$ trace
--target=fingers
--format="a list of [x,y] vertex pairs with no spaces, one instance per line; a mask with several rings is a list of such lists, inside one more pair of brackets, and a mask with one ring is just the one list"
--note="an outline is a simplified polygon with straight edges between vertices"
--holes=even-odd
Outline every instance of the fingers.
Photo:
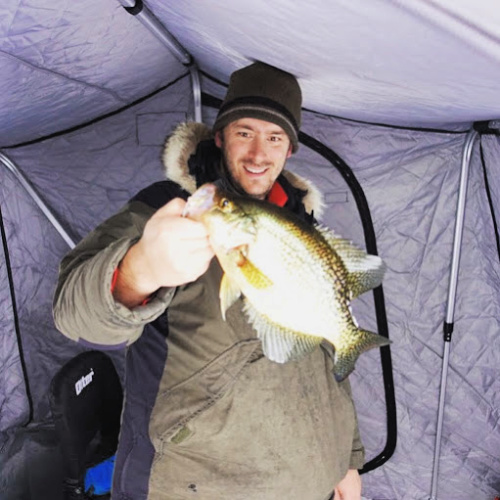
[[174,229],[179,232],[179,236],[185,239],[205,239],[207,236],[207,231],[202,223],[183,217],[184,207],[186,206],[186,202],[179,198],[175,198],[158,210],[150,220],[159,225],[158,230],[169,229]]
[[207,270],[213,257],[214,253],[209,241],[207,232],[203,224],[182,216],[186,202],[177,197],[159,209],[147,222],[140,240],[132,246],[122,260],[120,267],[119,279],[115,285],[113,295],[121,302],[129,307],[137,306],[148,296],[159,288],[164,287],[178,286],[194,281]]
[[206,271],[214,254],[209,242],[207,231],[202,223],[183,217],[182,213],[186,202],[180,199],[173,199],[157,211],[146,224],[143,234],[137,245],[137,254],[140,258],[142,263],[142,269],[149,282],[153,282],[161,286],[178,286],[195,280]]

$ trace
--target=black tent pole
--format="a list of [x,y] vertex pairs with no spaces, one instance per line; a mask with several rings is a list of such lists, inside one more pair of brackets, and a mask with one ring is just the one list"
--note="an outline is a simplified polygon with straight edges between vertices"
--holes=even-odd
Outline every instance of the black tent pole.
[[439,463],[442,435],[447,379],[447,374],[449,362],[449,357],[453,328],[454,314],[461,250],[468,182],[469,169],[472,151],[475,140],[478,134],[473,128],[467,135],[463,148],[461,169],[454,236],[446,315],[443,327],[444,339],[444,347],[438,413],[437,427],[435,444],[431,492],[429,500],[437,500],[437,488],[439,467]]
[[[28,405],[28,415],[27,420],[24,425],[27,426],[33,421],[34,412],[32,395],[29,380],[20,328],[15,295],[15,288],[7,241],[7,235],[5,229],[3,213],[0,204],[0,236],[4,252],[4,256],[6,268],[7,277],[10,290],[11,300],[13,315],[14,328],[17,340],[17,344],[21,368],[24,380],[26,397]],[[4,448],[0,448],[0,452],[1,454]]]
[[[368,253],[378,255],[374,228],[366,198],[360,185],[349,166],[333,151],[312,137],[300,131],[299,136],[300,142],[326,159],[337,169],[351,190],[360,214]],[[367,473],[382,465],[391,458],[395,450],[397,439],[397,425],[396,406],[390,346],[385,346],[380,349],[386,405],[387,419],[387,436],[385,448],[376,456],[364,465],[360,473]],[[385,308],[385,302],[382,285],[373,290],[374,299],[378,329],[378,333],[389,338],[388,323]],[[207,94],[202,94],[203,104],[218,109],[221,104],[222,100]]]
[[[307,134],[299,132],[299,141],[325,158],[336,168],[350,189],[359,212],[363,229],[367,252],[374,255],[378,255],[375,231],[367,200],[362,188],[351,169],[344,160],[333,151]],[[361,470],[361,474],[369,472],[379,467],[389,460],[395,451],[397,440],[397,413],[390,346],[383,346],[380,350],[386,407],[386,424],[387,434],[385,447],[381,452],[365,464]],[[382,284],[373,290],[378,334],[389,338],[389,333],[384,294]]]

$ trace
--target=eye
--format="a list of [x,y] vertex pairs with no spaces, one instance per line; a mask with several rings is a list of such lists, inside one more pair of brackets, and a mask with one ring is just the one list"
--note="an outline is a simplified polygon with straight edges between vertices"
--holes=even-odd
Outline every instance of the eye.
[[222,198],[219,204],[219,205],[222,209],[226,209],[227,210],[231,208],[231,201],[226,198]]
[[285,138],[283,135],[284,134],[274,134],[269,136],[268,140],[275,145],[279,145],[279,144],[283,143],[283,142]]

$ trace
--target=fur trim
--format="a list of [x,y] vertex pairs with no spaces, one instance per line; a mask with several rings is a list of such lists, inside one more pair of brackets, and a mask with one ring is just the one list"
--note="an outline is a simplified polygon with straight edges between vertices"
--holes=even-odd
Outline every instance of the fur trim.
[[[184,189],[192,194],[196,189],[196,183],[194,178],[189,174],[188,165],[188,158],[195,152],[197,144],[201,141],[212,137],[212,131],[207,125],[195,122],[188,122],[179,124],[169,137],[166,142],[162,158],[167,178],[177,183]],[[283,174],[294,187],[307,191],[303,201],[307,212],[313,211],[315,218],[320,218],[324,210],[324,204],[323,197],[318,188],[309,180],[295,173],[284,169]]]
[[189,174],[188,163],[189,157],[195,152],[197,144],[203,140],[209,139],[212,135],[211,129],[204,124],[195,122],[186,122],[177,126],[166,142],[162,158],[167,179],[171,180],[177,183],[184,189],[192,194],[196,189],[196,183],[194,178]]
[[283,170],[283,174],[286,178],[293,186],[302,190],[307,191],[307,193],[303,199],[304,205],[308,213],[314,212],[314,216],[316,219],[320,218],[323,214],[325,206],[323,195],[312,181],[289,170]]

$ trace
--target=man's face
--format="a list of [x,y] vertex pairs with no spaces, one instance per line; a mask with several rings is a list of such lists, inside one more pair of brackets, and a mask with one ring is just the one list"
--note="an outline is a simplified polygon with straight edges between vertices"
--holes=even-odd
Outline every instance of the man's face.
[[225,127],[223,131],[218,131],[215,136],[216,145],[222,150],[227,167],[232,178],[246,193],[255,198],[264,199],[272,187],[275,181],[283,169],[287,158],[292,155],[292,146],[288,136],[282,128],[274,123],[252,118],[243,118],[232,122]]

